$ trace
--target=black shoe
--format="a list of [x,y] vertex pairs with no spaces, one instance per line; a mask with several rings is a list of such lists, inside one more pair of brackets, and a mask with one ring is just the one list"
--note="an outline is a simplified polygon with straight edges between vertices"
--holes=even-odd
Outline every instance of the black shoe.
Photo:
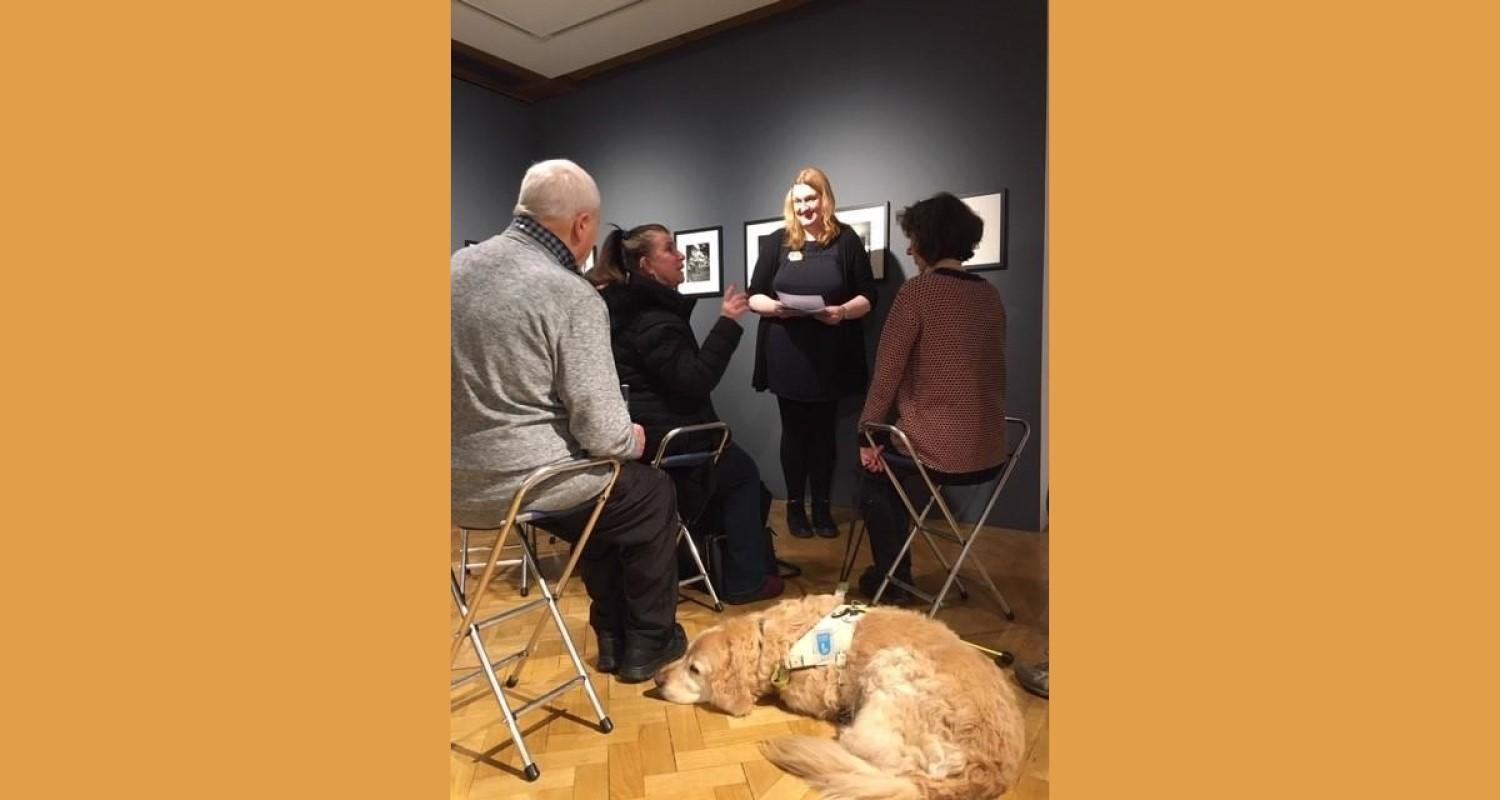
[[1044,660],[1034,665],[1016,664],[1014,670],[1017,681],[1024,689],[1030,693],[1043,698],[1049,698],[1049,660]]
[[[861,594],[867,598],[873,599],[884,577],[884,571],[879,571],[873,567],[869,567],[861,575],[858,581],[858,587]],[[913,596],[908,592],[895,583],[889,583],[881,597],[882,604],[902,604],[912,602]],[[894,577],[908,583],[913,583],[911,575],[898,572]]]
[[626,646],[623,661],[616,674],[616,679],[623,683],[631,684],[643,682],[650,679],[658,672],[669,664],[683,656],[686,650],[687,642],[685,632],[680,624],[674,623],[672,633],[666,643],[652,646],[631,643]]
[[623,644],[623,635],[612,631],[599,631],[595,630],[598,647],[598,655],[596,667],[599,672],[607,674],[614,673],[618,669],[620,652]]
[[838,528],[831,514],[830,502],[826,500],[813,500],[812,505],[812,527],[815,534],[824,538],[836,538],[838,534]]
[[795,501],[788,500],[786,506],[786,522],[789,534],[798,538],[811,538],[813,534],[813,529],[808,520],[803,504],[800,500]]

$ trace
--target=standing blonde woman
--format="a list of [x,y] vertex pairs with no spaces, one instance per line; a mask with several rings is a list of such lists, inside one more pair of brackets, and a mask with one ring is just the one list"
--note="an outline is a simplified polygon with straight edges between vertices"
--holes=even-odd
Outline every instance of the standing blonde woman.
[[[869,257],[858,234],[835,218],[836,199],[826,174],[812,166],[797,172],[784,201],[784,227],[761,238],[750,285],[749,307],[760,316],[753,380],[756,391],[770,390],[778,399],[782,424],[780,454],[787,492],[787,526],[792,536],[837,536],[837,528],[830,513],[830,497],[835,460],[835,425],[838,398],[863,392],[868,381],[861,318],[870,312],[877,298]],[[788,295],[819,297],[817,311],[798,311],[781,300]],[[803,502],[810,488],[812,520]]]

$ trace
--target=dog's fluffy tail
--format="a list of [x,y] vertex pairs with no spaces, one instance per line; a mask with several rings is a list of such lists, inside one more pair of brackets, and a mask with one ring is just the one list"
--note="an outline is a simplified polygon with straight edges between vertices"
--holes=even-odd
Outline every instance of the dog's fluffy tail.
[[885,773],[846,749],[835,740],[804,736],[777,737],[761,744],[761,751],[770,761],[786,771],[802,778],[819,791],[825,800],[920,800],[924,795],[916,784],[906,778]]

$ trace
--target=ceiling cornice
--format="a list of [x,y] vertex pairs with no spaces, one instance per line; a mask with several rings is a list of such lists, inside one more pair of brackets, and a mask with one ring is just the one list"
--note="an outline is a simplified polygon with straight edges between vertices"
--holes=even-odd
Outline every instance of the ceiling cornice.
[[701,28],[672,37],[554,78],[549,78],[484,51],[452,39],[452,77],[477,85],[528,104],[576,90],[585,83],[624,68],[660,56],[689,44],[699,42],[749,24],[758,22],[813,3],[818,0],[780,0]]

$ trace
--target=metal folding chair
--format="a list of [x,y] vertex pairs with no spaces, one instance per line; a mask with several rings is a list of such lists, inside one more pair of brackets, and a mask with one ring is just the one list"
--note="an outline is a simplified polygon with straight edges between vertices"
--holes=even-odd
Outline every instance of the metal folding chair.
[[[956,584],[962,597],[967,599],[967,592],[957,576],[993,508],[1030,436],[1030,425],[1025,420],[1006,416],[1005,424],[1020,428],[1020,437],[1007,437],[1013,444],[993,485],[983,512],[968,529],[959,523],[942,491],[942,486],[933,481],[925,464],[915,456],[915,450],[905,432],[890,424],[866,422],[859,427],[871,447],[877,446],[875,435],[884,433],[891,444],[881,452],[883,470],[907,510],[912,523],[907,537],[899,553],[886,572],[871,602],[878,603],[889,584],[893,583],[930,603],[928,617],[935,616],[950,589]],[[942,587],[936,595],[929,594],[895,576],[895,571],[912,546],[919,532],[946,572]],[[887,454],[898,442],[907,455],[892,452],[890,457],[912,465],[930,492],[930,498],[919,513],[887,460]],[[839,582],[847,581],[863,535],[863,528],[852,524]],[[1014,620],[1014,612],[982,563],[976,562],[977,571],[994,595],[1007,619]],[[934,537],[959,545],[961,549],[951,565],[934,541]],[[935,504],[948,524],[948,530],[930,526],[926,518]]]
[[[615,459],[575,460],[531,471],[514,494],[479,581],[472,592],[468,591],[467,558],[467,535],[472,530],[497,530],[460,526],[463,548],[459,568],[450,569],[452,595],[463,619],[453,637],[449,664],[456,663],[465,639],[470,643],[479,661],[480,668],[451,682],[450,690],[484,674],[504,714],[504,720],[524,766],[524,778],[534,782],[541,773],[527,749],[518,722],[519,717],[581,684],[598,718],[600,731],[608,734],[614,727],[602,706],[565,623],[556,599],[565,592],[575,567],[620,474],[622,465]],[[499,681],[496,670],[514,662],[514,667],[504,686],[514,688],[530,655],[535,651],[541,632],[550,617],[575,668],[573,677],[514,708]],[[538,569],[531,542],[520,535],[518,527],[576,511],[591,505],[591,513],[554,590]],[[541,596],[482,619],[478,612],[494,576],[509,534],[515,529],[521,539],[521,560],[536,574]],[[535,487],[563,475],[602,467],[612,469],[606,485],[592,503],[562,512],[522,511],[528,495]],[[537,608],[544,605],[550,613],[540,618],[525,648],[498,659],[491,658],[482,639],[481,630]]]
[[[706,508],[711,505],[707,495],[711,493],[714,468],[731,439],[730,429],[726,423],[716,422],[683,426],[670,430],[664,435],[652,463],[653,468],[662,470],[706,468],[708,489],[703,504],[693,516],[692,523],[696,524]],[[678,535],[678,544],[686,543],[688,552],[699,574],[679,581],[679,589],[701,581],[713,602],[713,609],[718,613],[724,609],[689,528],[689,519],[683,516]],[[717,443],[712,449],[687,452],[668,455],[669,448],[674,439],[682,435],[712,431],[717,432]]]

